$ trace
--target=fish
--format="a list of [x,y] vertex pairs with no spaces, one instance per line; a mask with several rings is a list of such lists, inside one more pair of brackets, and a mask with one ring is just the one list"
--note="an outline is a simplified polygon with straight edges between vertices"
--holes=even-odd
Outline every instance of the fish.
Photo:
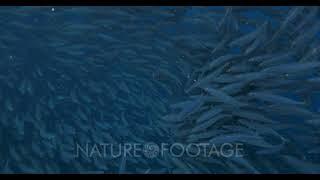
[[248,81],[241,81],[239,82],[231,83],[224,86],[220,89],[223,93],[224,92],[229,95],[232,96],[236,94],[241,92],[243,89],[244,88],[249,84],[251,83]]
[[318,44],[317,46],[312,48],[299,60],[300,62],[315,61],[319,58],[320,52],[320,47]]
[[255,40],[253,39],[256,39],[259,34],[259,32],[260,31],[256,30],[252,32],[244,35],[236,39],[229,43],[230,48],[231,47],[238,46],[245,46],[249,44],[251,42]]
[[287,162],[289,166],[291,166],[295,168],[295,171],[302,173],[318,173],[320,169],[320,167],[319,165],[307,162],[292,156],[287,155],[283,155],[282,158]]
[[320,66],[320,63],[318,62],[308,62],[306,63],[292,63],[279,65],[266,68],[262,70],[262,72],[269,73],[279,74],[290,73],[297,73],[299,72],[311,70]]
[[[1,162],[2,167],[13,173],[210,173],[258,173],[317,172],[318,160],[312,157],[319,155],[317,137],[319,115],[316,98],[319,89],[319,42],[318,38],[319,24],[316,20],[319,13],[318,7],[261,7],[257,8],[247,7],[112,7],[108,10],[96,7],[10,7],[1,9],[0,45],[4,58],[0,63],[0,99],[2,110],[0,114],[0,138],[3,154],[7,155]],[[174,157],[168,152],[164,158],[158,157],[153,159],[126,157],[114,158],[108,156],[104,158],[74,157],[74,148],[76,143],[82,144],[104,142],[115,144],[156,142],[189,144],[194,143],[213,143],[221,146],[225,143],[241,143],[248,147],[241,157],[206,157],[201,154],[196,157]],[[299,100],[286,95],[296,95]],[[192,154],[198,150],[193,147]]]
[[244,118],[255,121],[259,122],[268,123],[275,123],[277,122],[273,120],[266,117],[258,112],[251,111],[247,110],[236,110],[238,111],[234,111],[231,113],[235,116],[238,116],[242,118]]
[[189,134],[188,137],[187,141],[188,143],[201,142],[201,140],[203,141],[205,139],[210,139],[214,137],[215,136],[216,136],[221,133],[221,134],[225,132],[222,130],[215,130],[214,132],[210,131],[207,132],[205,131],[201,133]]
[[217,26],[218,31],[222,33],[226,33],[227,35],[231,35],[233,33],[238,31],[239,27],[239,25],[235,18],[234,19],[233,13],[233,9],[232,7],[228,7],[227,9],[226,7],[226,12],[224,16],[220,22],[218,24],[218,28]]
[[9,98],[7,98],[5,102],[5,106],[8,111],[13,111],[14,109],[13,105]]
[[310,7],[308,14],[304,17],[304,20],[297,25],[294,29],[292,33],[293,34],[294,34],[302,30],[302,28],[306,26],[307,24],[312,22],[312,20],[314,20],[319,12],[319,11],[318,7]]
[[6,160],[5,164],[2,170],[1,171],[2,173],[7,174],[12,174],[15,172],[11,169],[10,165],[9,160]]
[[312,39],[313,38],[315,37],[318,32],[319,34],[320,28],[320,24],[317,20],[308,31],[303,33],[299,36],[294,39],[291,45],[291,48],[297,48],[301,49],[301,48],[306,46]]
[[290,10],[285,18],[281,24],[280,27],[267,43],[269,46],[272,42],[273,44],[275,40],[279,38],[284,31],[286,31],[287,27],[300,15],[305,8],[306,7],[299,6],[291,9]]
[[228,73],[237,74],[242,73],[249,72],[253,70],[254,66],[253,66],[249,64],[241,63],[243,64],[237,64],[232,66],[225,71]]
[[243,134],[233,133],[235,134],[222,135],[215,137],[209,140],[209,143],[211,143],[215,145],[216,146],[221,145],[225,143],[231,143],[240,142],[251,145],[266,148],[272,148],[273,146],[262,139],[261,137],[257,136]]
[[259,64],[260,67],[264,68],[272,66],[281,64],[290,62],[290,61],[294,60],[294,57],[295,53],[293,52],[286,52],[288,53],[280,54],[264,61]]
[[284,144],[278,144],[280,145],[275,145],[274,147],[267,149],[259,150],[255,152],[256,154],[261,155],[272,155],[278,153],[284,148]]
[[228,104],[229,105],[231,105],[237,107],[241,107],[247,105],[238,101],[234,98],[219,90],[214,89],[209,87],[204,87],[206,88],[202,88],[211,95],[216,101]]
[[232,115],[219,114],[221,115],[216,115],[216,116],[209,119],[209,120],[198,125],[190,131],[192,132],[190,133],[195,133],[199,131],[204,131],[215,123],[219,120],[221,119],[230,118],[231,116]]
[[308,119],[306,122],[311,125],[318,126],[320,126],[320,119]]
[[198,118],[197,118],[196,122],[200,124],[201,123],[202,123],[208,119],[213,117],[217,115],[218,114],[220,114],[223,110],[223,109],[218,107],[214,107],[211,111],[211,109],[208,109],[210,110],[204,113]]
[[266,108],[266,112],[271,113],[277,113],[279,115],[285,115],[289,116],[291,115],[298,116],[306,118],[311,118],[315,117],[315,114],[309,110],[305,108],[296,106],[285,106],[278,104],[272,104],[274,105],[269,105],[267,109]]
[[177,116],[175,121],[177,122],[178,121],[183,121],[185,117],[186,117],[193,112],[200,108],[201,106],[204,102],[202,99],[198,99],[194,100],[190,100],[186,102],[188,102],[188,104],[185,104],[183,108],[179,114]]
[[230,157],[230,160],[237,164],[239,164],[244,167],[247,169],[245,170],[250,170],[248,171],[255,174],[259,174],[259,172],[252,164],[251,165],[249,161],[242,157]]
[[267,102],[269,102],[274,104],[278,104],[295,105],[302,105],[305,103],[297,101],[281,96],[264,92],[251,92],[247,94],[249,95],[247,96],[260,100]]
[[320,147],[315,147],[317,148],[314,148],[308,151],[308,153],[313,154],[320,154]]
[[117,173],[122,174],[126,171],[126,161],[127,159],[125,154],[124,156],[122,156],[119,168],[119,172]]
[[[249,45],[246,49],[244,54],[248,54],[254,51],[259,46],[263,44],[266,39],[267,28],[269,24],[268,22],[264,22],[261,26],[254,31],[243,36],[231,42],[230,45],[231,47],[236,46],[240,46],[240,47],[244,46]],[[251,45],[248,44],[252,43],[251,44]]]
[[231,62],[231,60],[234,60],[242,56],[238,55],[228,54],[229,55],[225,55],[213,60],[206,66],[205,65],[205,69],[212,69],[224,64],[224,63],[229,62]]
[[192,84],[192,85],[185,90],[186,93],[190,93],[193,90],[200,87],[200,86],[209,84],[211,82],[216,81],[217,77],[219,77],[220,74],[221,76],[221,74],[229,64],[226,64],[222,66],[217,69],[213,72],[204,77],[200,77],[202,78],[200,79]]

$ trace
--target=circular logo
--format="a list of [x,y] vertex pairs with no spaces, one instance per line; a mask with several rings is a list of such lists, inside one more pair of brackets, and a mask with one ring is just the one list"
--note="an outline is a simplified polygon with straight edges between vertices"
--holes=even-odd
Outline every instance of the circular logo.
[[154,157],[158,156],[160,149],[158,145],[154,143],[146,143],[148,144],[144,144],[143,149],[143,153],[145,157],[150,158],[156,158]]

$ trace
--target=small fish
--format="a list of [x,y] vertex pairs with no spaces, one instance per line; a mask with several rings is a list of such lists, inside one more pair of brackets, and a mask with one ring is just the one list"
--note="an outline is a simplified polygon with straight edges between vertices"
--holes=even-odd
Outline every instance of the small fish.
[[220,115],[217,115],[211,118],[207,121],[200,124],[197,124],[196,127],[191,130],[191,133],[195,133],[200,131],[204,131],[211,126],[221,119],[229,118],[233,117],[230,115],[222,114],[218,114]]
[[55,90],[55,88],[49,80],[47,83],[47,84],[50,90],[54,92]]
[[258,112],[251,111],[247,110],[237,110],[232,112],[233,115],[248,119],[250,120],[257,121],[265,123],[275,123],[275,121],[268,118]]
[[7,98],[5,102],[5,106],[8,111],[13,111],[14,109],[13,105],[9,98]]
[[266,101],[264,102],[269,102],[275,104],[279,104],[296,105],[301,105],[305,104],[303,102],[299,102],[282,96],[271,94],[264,92],[251,92],[247,94],[249,95],[249,96],[259,100]]
[[270,53],[271,54],[266,54],[262,55],[254,56],[248,59],[248,62],[255,63],[260,63],[268,59],[270,59],[274,57],[278,56],[278,54],[274,54]]
[[252,42],[253,42],[251,46],[250,46],[246,49],[245,53],[248,54],[256,48],[253,47],[259,44],[262,44],[262,40],[266,37],[266,33],[268,25],[268,22],[265,22],[258,28],[254,31],[243,36],[233,41],[229,44],[231,47],[234,46],[245,46]]
[[203,89],[210,94],[213,98],[219,102],[225,103],[229,105],[231,105],[237,107],[241,107],[247,105],[243,103],[238,101],[233,97],[232,97],[225,93],[219,90],[214,89],[212,88],[206,87],[204,88]]
[[262,72],[269,73],[277,74],[278,73],[284,74],[287,73],[296,73],[298,72],[311,70],[320,66],[320,62],[308,62],[306,63],[294,63],[286,64],[275,66],[270,67],[262,70]]
[[244,53],[247,55],[254,52],[255,51],[260,47],[262,46],[265,41],[266,37],[263,37],[259,38],[255,40],[254,41],[251,45],[250,43],[250,46],[246,49]]
[[308,124],[320,127],[320,119],[310,119],[306,121]]
[[259,174],[260,172],[247,160],[243,157],[235,156],[231,156],[229,159],[233,162],[237,164],[239,164],[245,168],[247,169],[245,169],[246,171],[244,172],[248,172],[248,171],[255,174]]
[[208,65],[208,66],[205,67],[205,69],[212,69],[222,65],[227,62],[231,62],[229,61],[234,60],[242,56],[238,55],[235,55],[229,54],[227,55],[225,55],[211,61]]
[[209,84],[211,82],[215,81],[216,78],[217,80],[217,78],[225,69],[229,64],[226,63],[226,64],[220,67],[208,75],[204,77],[200,77],[202,78],[200,79],[194,83],[187,89],[184,91],[187,93],[189,93],[196,88],[200,87],[200,86]]
[[210,118],[214,117],[215,116],[223,111],[223,109],[218,107],[214,107],[211,111],[211,109],[208,111],[204,113],[198,118],[196,122],[199,124],[203,123],[205,121]]
[[289,166],[294,167],[297,172],[306,173],[319,173],[320,171],[320,166],[317,164],[315,164],[301,160],[295,157],[287,155],[283,155],[282,158],[287,162]]
[[296,116],[304,117],[307,118],[311,118],[315,117],[315,114],[307,109],[302,107],[294,106],[284,106],[280,104],[273,104],[271,105],[270,105],[264,110],[268,113],[275,113],[279,115]]
[[313,154],[320,154],[320,147],[315,147],[317,148],[314,148],[308,151],[308,153]]
[[250,33],[246,34],[242,36],[237,39],[233,40],[234,41],[230,42],[229,46],[233,47],[236,46],[245,46],[247,45],[255,39],[257,39],[255,38],[259,35],[259,31],[255,30],[257,31],[254,31]]
[[284,31],[286,31],[287,27],[302,13],[305,7],[298,6],[291,9],[290,10],[288,14],[282,23],[279,29],[278,30],[272,37],[267,44],[268,45],[270,45],[272,43],[281,36]]
[[301,21],[301,23],[296,26],[294,30],[293,30],[291,34],[295,34],[297,32],[301,31],[301,29],[307,25],[307,24],[312,22],[312,21],[316,19],[317,15],[319,12],[319,8],[317,7],[310,7],[310,9],[307,15],[307,16],[304,17],[303,21]]
[[231,83],[224,86],[220,89],[222,91],[231,96],[241,92],[243,88],[244,88],[251,82],[245,81],[241,81],[239,82]]
[[289,53],[280,54],[264,61],[259,64],[259,66],[265,68],[269,66],[278,65],[284,62],[286,63],[292,61],[294,58],[294,54],[296,53],[292,52],[287,52]]
[[244,73],[248,72],[253,71],[254,67],[253,65],[245,63],[240,63],[242,64],[236,64],[232,66],[228,69],[225,71],[228,73],[237,74]]
[[126,163],[127,159],[126,155],[123,155],[121,159],[121,160],[118,173],[121,174],[125,173],[126,169]]
[[26,90],[26,86],[25,88],[26,84],[25,86],[25,80],[23,80],[20,85],[19,88],[19,90],[21,94],[25,94]]
[[239,27],[239,25],[236,19],[234,18],[232,10],[234,9],[232,7],[228,7],[224,16],[220,22],[219,21],[218,28],[219,32],[224,33],[228,36],[229,36],[238,31]]
[[1,173],[7,174],[11,174],[15,172],[11,169],[9,162],[9,160],[6,160],[5,164],[2,170],[1,169]]
[[186,117],[190,114],[191,114],[200,108],[204,103],[203,99],[199,98],[200,99],[193,100],[191,101],[183,107],[183,108],[179,113],[177,119],[177,121],[183,121],[185,117]]
[[[188,133],[188,137],[187,142],[191,142],[190,143],[194,142],[198,142],[203,139],[210,139],[214,137],[215,136],[216,136],[221,133],[225,133],[224,132],[223,130],[216,130],[214,131],[205,131],[201,133],[195,134],[190,134]],[[190,131],[188,130],[189,133]]]
[[271,148],[269,148],[261,150],[256,151],[255,153],[259,155],[270,155],[279,153],[284,147],[284,143],[282,143],[278,145],[275,145]]
[[272,148],[273,146],[262,139],[261,137],[252,135],[243,134],[233,133],[235,134],[231,134],[221,135],[210,139],[209,143],[211,143],[217,146],[225,143],[229,143],[242,142],[246,144],[252,145],[264,148]]
[[312,26],[311,28],[306,31],[308,32],[304,32],[299,36],[295,39],[293,41],[291,45],[291,48],[297,48],[301,49],[302,47],[306,47],[309,42],[315,37],[318,32],[319,34],[320,28],[320,22],[318,21],[316,21]]

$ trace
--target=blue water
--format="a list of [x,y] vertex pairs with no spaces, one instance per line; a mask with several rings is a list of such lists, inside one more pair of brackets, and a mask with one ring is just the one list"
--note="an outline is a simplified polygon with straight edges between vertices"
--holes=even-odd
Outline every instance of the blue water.
[[[313,7],[308,7],[292,22],[271,47],[258,49],[248,54],[244,54],[247,47],[229,47],[227,44],[240,37],[253,32],[261,27],[265,22],[269,23],[267,34],[262,34],[257,37],[268,37],[259,43],[263,44],[276,34],[292,7],[262,7],[232,8],[232,20],[223,22],[227,11],[227,7],[62,7],[47,7],[0,7],[0,33],[0,124],[0,172],[5,173],[311,173],[320,173],[319,140],[319,113],[320,105],[319,87],[309,85],[306,81],[310,76],[299,75],[301,82],[268,90],[293,100],[300,101],[306,104],[296,107],[303,109],[301,117],[290,111],[291,105],[274,110],[265,103],[256,103],[251,100],[244,100],[250,104],[249,110],[255,111],[278,122],[276,125],[260,124],[261,128],[251,131],[249,125],[256,122],[254,117],[246,127],[237,121],[242,119],[235,116],[204,129],[198,134],[212,133],[210,136],[194,143],[207,143],[216,135],[235,134],[245,143],[243,158],[216,158],[182,156],[178,158],[167,152],[162,157],[155,149],[148,150],[146,144],[153,143],[153,148],[159,148],[162,143],[171,144],[177,143],[188,144],[196,119],[200,117],[202,111],[216,107],[217,103],[210,102],[203,104],[199,111],[194,111],[192,98],[204,95],[202,89],[189,93],[185,90],[203,77],[198,74],[210,62],[225,54],[240,55],[242,59],[232,63],[237,63],[249,72],[259,72],[259,65],[246,63],[249,58],[262,55],[267,52],[282,53],[300,50],[291,48],[291,43],[299,35],[303,35],[311,25],[319,21],[319,13],[299,30],[299,34],[290,35],[291,29],[303,21],[306,14]],[[273,148],[263,156],[256,154],[264,144],[260,141],[252,147],[242,135],[247,133],[254,136],[264,131],[273,130],[287,140],[282,149]],[[101,144],[126,145],[131,146],[135,143],[142,145],[142,156],[124,156],[123,152],[117,157],[112,156],[108,150],[103,157]],[[318,49],[320,31],[311,41],[303,41],[301,47],[305,47],[306,51],[297,53],[297,58],[305,57],[313,42]],[[169,115],[180,115],[180,111],[172,108],[176,103],[191,101],[181,106],[188,114],[180,119],[162,120]],[[253,90],[255,84],[271,83],[266,78],[248,85],[240,94],[230,96],[241,99]],[[278,143],[279,139],[274,133],[272,137],[265,136],[273,145]],[[319,78],[319,68],[308,71],[312,77]],[[212,83],[209,86],[220,89],[229,83]],[[222,49],[213,52],[224,39],[227,43]],[[312,61],[318,62],[319,53],[314,56]],[[316,120],[318,124],[307,122],[311,119]],[[297,95],[302,90],[305,96]],[[155,152],[158,157],[149,157]],[[284,117],[282,113],[290,114]]]

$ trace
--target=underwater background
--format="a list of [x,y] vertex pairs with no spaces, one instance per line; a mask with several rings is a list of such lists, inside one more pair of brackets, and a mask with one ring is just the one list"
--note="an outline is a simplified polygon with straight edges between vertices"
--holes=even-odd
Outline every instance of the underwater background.
[[[139,6],[99,7],[77,7],[67,6],[49,7],[25,6],[15,7],[0,7],[0,173],[7,173],[284,173],[320,173],[320,60],[320,34],[319,7],[253,7],[202,7],[198,6],[146,7]],[[225,143],[242,143],[241,156],[193,156],[186,154],[174,157],[173,152],[180,151],[178,146],[159,155],[160,148],[162,143],[171,144],[192,144],[209,143],[220,147]],[[108,152],[102,155],[100,146],[104,144],[121,144],[140,143],[145,156],[112,156]],[[120,153],[122,146],[115,146]]]

